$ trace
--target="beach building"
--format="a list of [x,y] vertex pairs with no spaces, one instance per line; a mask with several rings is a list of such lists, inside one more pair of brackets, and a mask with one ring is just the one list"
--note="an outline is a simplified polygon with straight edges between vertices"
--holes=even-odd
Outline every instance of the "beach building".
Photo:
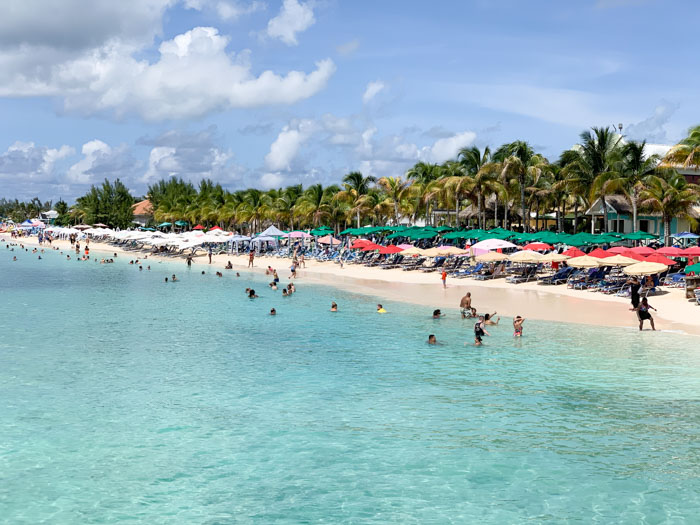
[[[630,233],[634,231],[632,206],[623,195],[608,195],[606,199],[608,226],[610,232],[623,233]],[[664,226],[662,217],[660,213],[641,209],[638,213],[636,230],[656,235],[660,238],[664,237]],[[603,231],[603,218],[605,214],[602,199],[598,198],[584,214],[591,218],[591,233],[599,233]],[[676,217],[671,220],[670,226],[671,234],[686,231],[691,231],[692,227],[687,219]],[[690,216],[695,219],[700,219],[700,206],[692,206],[689,211]]]
[[138,225],[144,227],[153,220],[153,208],[151,203],[148,199],[140,201],[132,206],[133,218],[133,222]]
[[58,211],[52,210],[40,212],[39,216],[39,220],[45,223],[50,224],[54,224],[59,215]]

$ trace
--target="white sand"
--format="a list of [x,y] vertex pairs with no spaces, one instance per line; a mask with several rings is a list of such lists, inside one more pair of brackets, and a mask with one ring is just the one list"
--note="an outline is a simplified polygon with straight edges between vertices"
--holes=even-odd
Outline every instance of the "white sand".
[[[534,283],[510,284],[501,279],[488,281],[448,278],[447,288],[443,289],[439,272],[425,273],[419,271],[385,270],[358,265],[346,264],[343,269],[337,263],[306,261],[306,268],[298,269],[296,282],[298,289],[305,282],[314,282],[389,299],[424,305],[431,311],[435,308],[458,310],[461,297],[468,291],[472,294],[473,304],[480,313],[495,312],[506,317],[521,315],[526,318],[607,326],[637,327],[636,314],[628,310],[631,306],[628,299],[592,292],[568,289],[565,285],[545,286]],[[664,294],[650,297],[649,303],[659,311],[653,312],[657,330],[676,330],[700,336],[700,307],[686,299],[684,289],[661,287]],[[263,273],[268,265],[276,268],[282,283],[289,281],[291,259],[272,257],[256,257],[253,271]],[[221,270],[229,260],[236,270],[247,270],[248,255],[218,255],[213,257],[212,269]],[[123,257],[143,259],[145,253],[120,250],[106,244],[90,242],[91,252],[110,253],[118,252]],[[208,265],[208,257],[203,253],[194,258],[194,263]],[[54,241],[53,245],[65,250],[70,248],[68,241]],[[37,238],[21,239],[25,245],[38,245]],[[184,259],[162,258],[168,261],[185,265]],[[0,234],[0,238],[11,241],[9,234]],[[150,255],[148,259],[162,259]]]

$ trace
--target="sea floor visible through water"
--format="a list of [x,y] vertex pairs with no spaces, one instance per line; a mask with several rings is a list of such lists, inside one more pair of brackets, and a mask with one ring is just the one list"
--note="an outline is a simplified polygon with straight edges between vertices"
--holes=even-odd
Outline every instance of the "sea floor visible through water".
[[[0,523],[437,523],[695,523],[700,512],[700,359],[695,338],[674,333],[527,321],[523,339],[513,339],[510,318],[489,329],[483,348],[473,347],[473,323],[451,310],[445,318],[433,321],[430,309],[299,281],[292,298],[269,290],[264,276],[231,272],[218,279],[212,269],[151,261],[151,271],[128,264],[122,257],[108,265],[70,260],[54,251],[38,255],[0,247],[0,315],[4,322],[0,344]],[[253,286],[261,298],[247,300],[244,289]],[[435,333],[441,346],[426,345],[429,333]],[[382,302],[389,314],[375,314],[376,302]],[[339,313],[329,313],[331,300],[339,303]],[[179,282],[164,283],[175,272]]]

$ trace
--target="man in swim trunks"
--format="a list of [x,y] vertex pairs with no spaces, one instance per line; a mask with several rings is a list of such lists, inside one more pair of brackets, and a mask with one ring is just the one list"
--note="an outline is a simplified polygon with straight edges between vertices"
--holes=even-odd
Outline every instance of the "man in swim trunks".
[[485,319],[484,316],[479,316],[478,322],[474,324],[474,332],[475,340],[474,342],[475,346],[481,346],[483,342],[482,343],[482,338],[484,335],[491,336],[484,328],[484,323]]
[[476,316],[476,309],[472,307],[471,302],[472,301],[470,292],[467,292],[465,296],[461,300],[460,305],[462,317],[464,319],[471,317]]
[[513,322],[514,332],[514,337],[522,337],[523,327],[524,318],[520,316],[516,316]]

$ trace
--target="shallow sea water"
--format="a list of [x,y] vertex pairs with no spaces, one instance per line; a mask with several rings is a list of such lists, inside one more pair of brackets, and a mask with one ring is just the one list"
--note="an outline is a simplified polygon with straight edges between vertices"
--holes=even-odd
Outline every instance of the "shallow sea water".
[[[298,293],[287,299],[267,289],[264,278],[227,271],[223,279],[179,263],[150,263],[153,270],[140,272],[121,256],[113,266],[67,260],[56,252],[37,256],[0,245],[0,523],[204,523],[698,523],[700,512],[700,352],[696,338],[675,334],[526,321],[524,339],[514,341],[509,318],[492,328],[483,348],[472,346],[473,321],[461,321],[456,308],[435,322],[425,307],[382,301],[390,314],[375,314],[377,299],[298,281]],[[252,301],[244,298],[244,288],[253,285],[261,297]],[[432,332],[445,344],[434,348],[424,342]],[[286,283],[288,262],[273,262]],[[182,281],[167,285],[162,280],[174,272]],[[328,312],[332,299],[339,303],[339,313]]]

